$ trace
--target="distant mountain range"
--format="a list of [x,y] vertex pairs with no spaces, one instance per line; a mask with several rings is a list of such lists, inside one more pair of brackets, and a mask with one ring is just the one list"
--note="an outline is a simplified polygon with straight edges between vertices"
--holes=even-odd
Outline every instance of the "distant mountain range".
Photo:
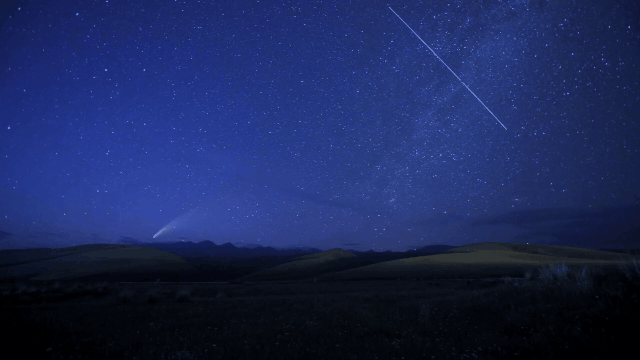
[[[186,239],[182,241],[170,243],[141,241],[131,237],[122,237],[115,243],[127,245],[153,247],[180,256],[193,258],[200,257],[208,257],[250,259],[261,257],[293,257],[321,252],[322,250],[311,247],[300,247],[282,248],[266,247],[253,243],[237,243],[233,244],[229,242],[219,245],[207,240],[195,243]],[[20,235],[0,230],[0,250],[12,249],[56,248],[89,244],[102,244],[113,243],[94,234],[85,238],[78,237],[72,238],[65,234],[59,234],[47,232],[37,232],[26,235]],[[389,250],[383,252],[351,250],[348,246],[358,244],[345,244],[341,248],[355,254],[363,262],[377,262],[437,254],[444,252],[457,246],[443,245],[430,245],[403,252],[393,252]],[[601,247],[593,247],[600,250],[636,255],[640,254],[640,250],[635,246],[624,249],[614,249]],[[640,231],[638,227],[624,234],[624,240],[635,239],[636,245]],[[571,246],[562,244],[553,244],[557,246]],[[529,242],[525,239],[517,242]]]
[[[150,247],[156,248],[183,257],[216,257],[239,258],[252,258],[269,256],[286,257],[305,255],[322,252],[320,249],[309,247],[291,248],[281,249],[270,247],[264,247],[257,245],[253,245],[249,247],[238,247],[228,242],[220,245],[217,245],[211,241],[207,240],[196,243],[189,241],[185,241],[169,243],[160,243],[162,242],[150,243],[142,242],[132,238],[124,237],[117,242],[121,244]],[[437,254],[456,247],[457,246],[439,245],[431,245],[420,248],[404,252],[375,252],[371,250],[365,252],[352,250],[348,250],[364,261],[369,262],[373,262],[386,261],[411,257]]]
[[185,241],[170,243],[160,243],[162,242],[151,243],[141,242],[131,238],[123,238],[118,241],[121,244],[151,247],[184,257],[218,257],[241,258],[251,258],[269,256],[292,256],[303,255],[312,253],[321,252],[322,250],[314,248],[302,248],[278,249],[271,247],[253,246],[255,247],[238,247],[228,242],[220,245],[217,245],[211,241],[207,240],[196,243],[189,241]]

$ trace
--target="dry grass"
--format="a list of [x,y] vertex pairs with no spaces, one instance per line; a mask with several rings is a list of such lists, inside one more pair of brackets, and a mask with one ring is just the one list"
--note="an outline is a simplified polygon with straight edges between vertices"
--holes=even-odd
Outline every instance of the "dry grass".
[[640,267],[636,259],[633,259],[633,264],[630,268],[626,263],[621,261],[621,263],[619,267],[625,275],[627,278],[631,279],[635,277],[637,278],[640,277]]
[[190,288],[183,288],[179,290],[178,290],[176,294],[175,301],[181,303],[187,302],[191,302],[194,300],[193,299]]
[[118,294],[116,298],[119,303],[121,303],[125,304],[133,302],[134,298],[134,294],[133,290],[129,289],[125,289],[118,293]]
[[[523,278],[505,278],[503,282],[403,281],[290,284],[222,285],[102,284],[108,291],[100,292],[98,284],[3,284],[1,314],[6,324],[23,324],[28,333],[14,332],[6,340],[11,345],[5,349],[8,358],[87,357],[100,353],[104,358],[173,359],[359,358],[376,359],[485,359],[616,358],[629,351],[625,344],[633,344],[634,334],[624,329],[639,320],[637,303],[640,286],[639,264],[621,264],[617,273],[586,267],[569,268],[561,261],[524,274]],[[25,306],[23,300],[5,301],[14,296],[18,299],[59,296],[66,292],[78,295],[56,304]],[[66,306],[66,300],[74,301],[73,306]],[[27,339],[39,339],[27,345]]]

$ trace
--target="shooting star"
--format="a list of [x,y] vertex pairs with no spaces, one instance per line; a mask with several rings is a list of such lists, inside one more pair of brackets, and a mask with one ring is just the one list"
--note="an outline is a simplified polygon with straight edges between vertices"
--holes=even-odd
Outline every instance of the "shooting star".
[[472,95],[477,99],[488,112],[492,115],[505,130],[507,130],[506,126],[497,118],[494,114],[479,98],[461,79],[437,54],[402,18],[390,7],[389,8],[402,22],[430,51],[436,56],[439,61],[443,63],[446,68],[453,74]]

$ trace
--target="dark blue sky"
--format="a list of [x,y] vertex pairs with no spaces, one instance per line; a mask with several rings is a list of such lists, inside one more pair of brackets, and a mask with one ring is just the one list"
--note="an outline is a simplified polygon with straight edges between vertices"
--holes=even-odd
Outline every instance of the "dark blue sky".
[[[48,241],[55,246],[95,241],[115,242],[124,235],[146,241],[175,218],[175,228],[154,240],[169,241],[178,238],[282,246],[346,247],[355,249],[400,250],[431,244],[460,245],[476,241],[568,242],[566,232],[545,233],[539,216],[580,218],[582,227],[599,214],[624,214],[640,192],[640,6],[632,1],[400,1],[388,3],[368,1],[84,1],[35,0],[11,2],[2,8],[0,47],[0,230],[23,238],[25,247]],[[506,126],[506,131],[389,9],[389,5],[406,21]],[[541,214],[524,227],[521,214]],[[578,225],[562,223],[563,231]]]

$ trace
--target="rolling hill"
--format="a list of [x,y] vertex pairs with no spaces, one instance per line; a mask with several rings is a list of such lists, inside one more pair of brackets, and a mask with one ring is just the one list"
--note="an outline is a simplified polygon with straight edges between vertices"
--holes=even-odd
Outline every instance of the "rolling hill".
[[4,250],[0,252],[0,279],[51,280],[65,280],[98,279],[125,281],[135,281],[156,280],[157,278],[178,280],[182,274],[194,271],[193,267],[180,257],[151,247],[137,247],[125,245],[99,244],[94,244],[58,249]]
[[588,266],[602,268],[616,267],[623,261],[628,262],[640,256],[615,252],[570,247],[533,245],[514,243],[479,243],[459,247],[445,246],[429,247],[406,252],[360,252],[337,249],[314,252],[282,251],[268,248],[254,249],[238,248],[230,244],[216,245],[208,241],[196,244],[189,242],[163,245],[167,250],[145,245],[130,245],[96,244],[53,249],[0,250],[0,280],[16,279],[33,280],[80,280],[99,279],[119,281],[153,281],[159,278],[163,281],[228,281],[239,282],[317,280],[323,281],[340,280],[436,278],[480,278],[509,276],[520,277],[527,271],[537,272],[542,266],[563,260],[568,267]]
[[357,256],[350,252],[338,248],[322,252],[301,256],[296,258],[292,261],[239,278],[235,281],[276,281],[299,280],[318,276],[325,273],[340,271],[349,267],[353,260],[357,259]]
[[586,266],[602,268],[608,268],[617,267],[621,261],[628,262],[637,257],[625,254],[619,254],[596,250],[567,247],[533,245],[509,243],[482,243],[464,246],[448,250],[441,254],[388,261],[320,276],[317,280],[353,280],[376,279],[419,278],[479,278],[508,276],[517,277],[523,276],[526,271],[535,271],[548,264],[555,262],[564,261],[566,266],[573,267]]

